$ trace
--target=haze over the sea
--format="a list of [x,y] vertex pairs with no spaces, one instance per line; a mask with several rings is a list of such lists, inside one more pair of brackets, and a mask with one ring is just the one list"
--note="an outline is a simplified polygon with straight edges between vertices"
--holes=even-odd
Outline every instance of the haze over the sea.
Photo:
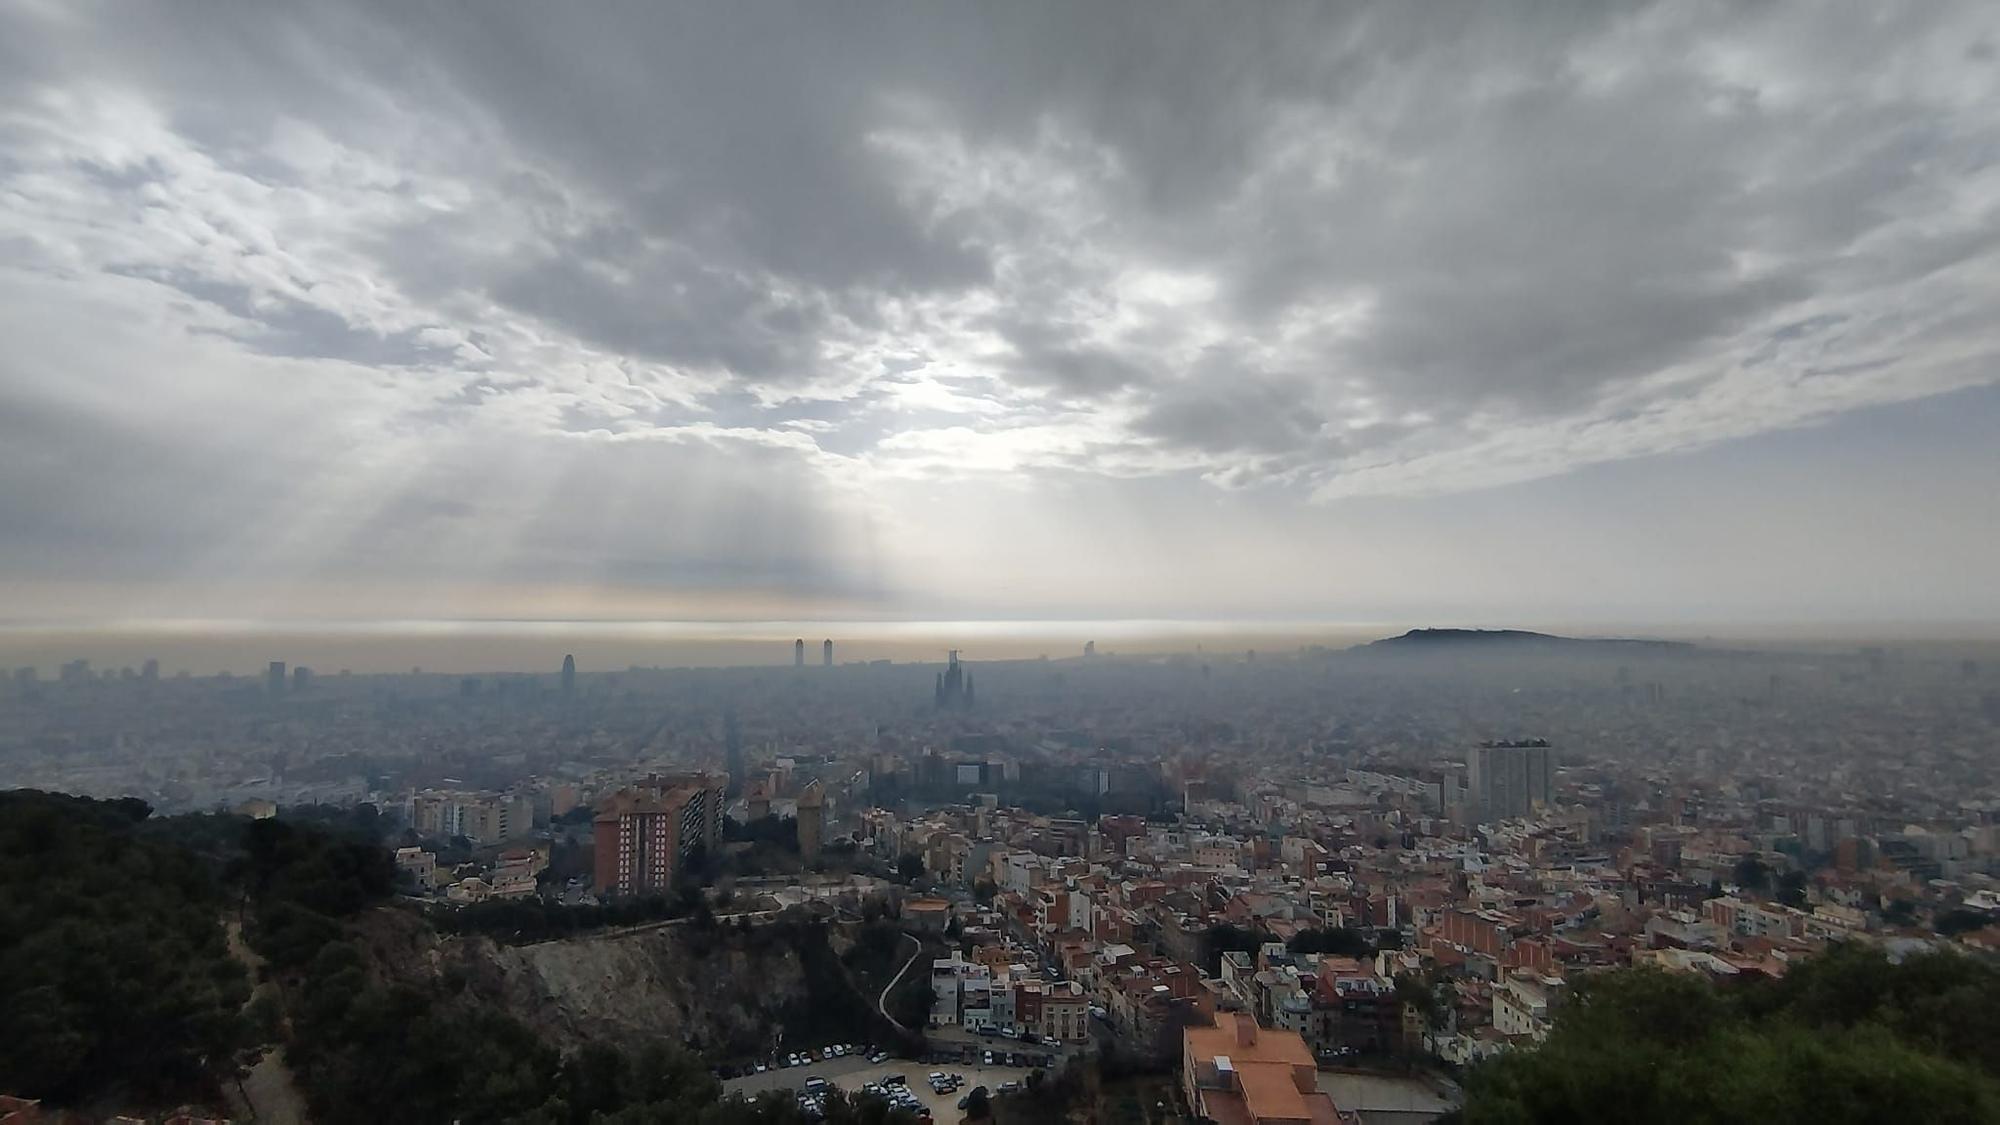
[[0,667],[34,666],[46,677],[69,660],[86,659],[99,672],[158,660],[165,675],[256,674],[274,659],[324,672],[391,673],[419,668],[436,673],[554,672],[565,654],[575,654],[585,672],[641,667],[789,665],[795,638],[807,641],[809,665],[819,665],[821,640],[834,639],[837,664],[876,660],[935,662],[956,648],[970,661],[1077,657],[1091,641],[1102,656],[1201,652],[1236,660],[1249,650],[1278,655],[1310,646],[1344,648],[1424,627],[1524,628],[1573,636],[1663,638],[1737,647],[1778,646],[1811,650],[1885,643],[1936,654],[2000,653],[2000,630],[1979,624],[1889,623],[1868,626],[1784,623],[1717,624],[1407,621],[1364,622],[1125,619],[1121,620],[695,621],[174,621],[0,626]]

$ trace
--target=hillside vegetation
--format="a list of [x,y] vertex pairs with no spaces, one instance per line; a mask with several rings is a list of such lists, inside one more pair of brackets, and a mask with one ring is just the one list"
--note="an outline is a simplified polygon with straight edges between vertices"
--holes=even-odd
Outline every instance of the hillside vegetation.
[[1463,1118],[1472,1125],[1619,1121],[1632,1123],[1807,1122],[1817,1125],[1894,1121],[1941,1123],[2000,1121],[2000,968],[1956,953],[1926,954],[1895,965],[1869,946],[1842,945],[1795,968],[1781,980],[1718,987],[1693,977],[1649,969],[1612,972],[1584,980],[1575,1001],[1562,1011],[1547,1043],[1537,1050],[1509,1053],[1472,1070]]
[[[517,1122],[529,1125],[648,1122],[779,1125],[804,1120],[790,1098],[724,1099],[705,1065],[673,1035],[604,1041],[577,1027],[567,1038],[519,1019],[504,989],[488,991],[471,965],[497,949],[486,938],[440,938],[419,913],[389,905],[395,874],[387,851],[345,819],[260,820],[218,815],[152,819],[145,804],[22,791],[0,794],[0,903],[11,923],[0,930],[0,1011],[7,1012],[9,1037],[0,1053],[0,1091],[42,1098],[52,1106],[143,1110],[188,1102],[218,1107],[221,1091],[263,1047],[280,1042],[315,1122]],[[830,1017],[833,1003],[859,1004],[845,978],[813,973],[815,961],[839,969],[823,929],[775,927],[751,939],[710,925],[667,938],[692,971],[723,972],[739,938],[801,962],[801,991],[784,1010]],[[252,983],[225,941],[225,922],[240,919],[280,997],[275,1013],[244,1005]],[[826,1121],[869,1125],[898,1120],[883,1104],[828,1101]],[[644,1006],[647,994],[636,990],[623,1002]]]

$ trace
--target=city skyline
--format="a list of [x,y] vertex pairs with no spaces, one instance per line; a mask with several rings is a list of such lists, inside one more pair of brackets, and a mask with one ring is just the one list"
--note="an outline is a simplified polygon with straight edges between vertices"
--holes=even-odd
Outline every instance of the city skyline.
[[2000,88],[2000,5],[1325,0],[547,5],[0,0],[0,914],[0,1121],[224,1125],[231,1121],[920,1125],[1613,1121],[2000,1121]]
[[[589,622],[437,622],[413,631],[410,623],[341,622],[246,628],[241,623],[183,628],[53,630],[0,628],[0,673],[30,668],[47,681],[73,660],[88,663],[92,675],[151,672],[151,676],[259,676],[276,656],[324,673],[474,675],[560,675],[564,657],[577,656],[579,676],[634,668],[824,668],[825,660],[803,664],[791,623]],[[838,666],[876,662],[944,665],[955,648],[970,662],[1054,660],[1102,655],[1146,659],[1190,655],[1229,663],[1258,651],[1278,657],[1304,650],[1344,650],[1420,628],[1463,626],[1461,622],[1222,622],[1218,621],[847,622],[837,641]],[[1824,623],[1783,626],[1668,628],[1655,625],[1604,629],[1556,627],[1547,631],[1566,636],[1671,640],[1737,651],[1851,655],[1857,648],[1880,645],[1912,658],[2000,661],[2000,638],[1977,622],[1943,630],[1933,623],[1871,629]],[[1504,628],[1521,622],[1474,622],[1473,627]]]
[[[18,2],[0,7],[0,325],[0,621],[31,627],[201,621],[1266,619],[1658,629],[1829,622],[1856,631],[2000,621],[2000,592],[1982,565],[1999,553],[1995,287],[2000,17],[1990,5],[1944,4],[1896,21],[1828,7],[1504,6],[1441,25],[1397,5],[1265,5],[1252,18],[1191,5],[656,10],[581,18],[500,6],[469,27],[438,13],[358,3],[164,12]],[[1105,66],[1128,54],[1177,66]]]

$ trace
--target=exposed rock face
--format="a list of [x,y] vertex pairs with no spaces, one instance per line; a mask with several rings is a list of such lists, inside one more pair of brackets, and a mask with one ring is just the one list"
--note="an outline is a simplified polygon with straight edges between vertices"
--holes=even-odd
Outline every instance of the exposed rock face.
[[520,1020],[557,1048],[570,1051],[594,1040],[632,1050],[664,1038],[721,1059],[766,1055],[783,1044],[805,1045],[833,1041],[894,1043],[895,1030],[860,992],[840,958],[855,942],[852,925],[825,924],[805,916],[747,929],[729,923],[706,927],[675,923],[518,946],[500,944],[487,937],[443,935],[410,910],[374,910],[354,927],[377,973],[471,1009],[499,1009]]
[[576,939],[513,947],[499,946],[481,937],[445,942],[445,959],[467,973],[469,986],[489,996],[559,1046],[570,1047],[594,1039],[631,1047],[659,1037],[732,1056],[768,1050],[787,1006],[806,997],[808,990],[802,958],[788,935],[775,933],[748,940],[734,934],[727,943],[705,940],[681,928],[664,928],[612,938]]

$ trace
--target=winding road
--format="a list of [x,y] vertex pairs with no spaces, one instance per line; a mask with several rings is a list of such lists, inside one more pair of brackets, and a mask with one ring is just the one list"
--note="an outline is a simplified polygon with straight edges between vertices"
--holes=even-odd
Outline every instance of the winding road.
[[923,948],[922,942],[912,935],[906,933],[901,936],[913,943],[916,947],[910,956],[878,996],[878,1012],[894,1026],[907,1033],[915,1031],[903,1025],[887,1012],[886,1003],[888,996],[900,981],[909,968],[921,955]]

